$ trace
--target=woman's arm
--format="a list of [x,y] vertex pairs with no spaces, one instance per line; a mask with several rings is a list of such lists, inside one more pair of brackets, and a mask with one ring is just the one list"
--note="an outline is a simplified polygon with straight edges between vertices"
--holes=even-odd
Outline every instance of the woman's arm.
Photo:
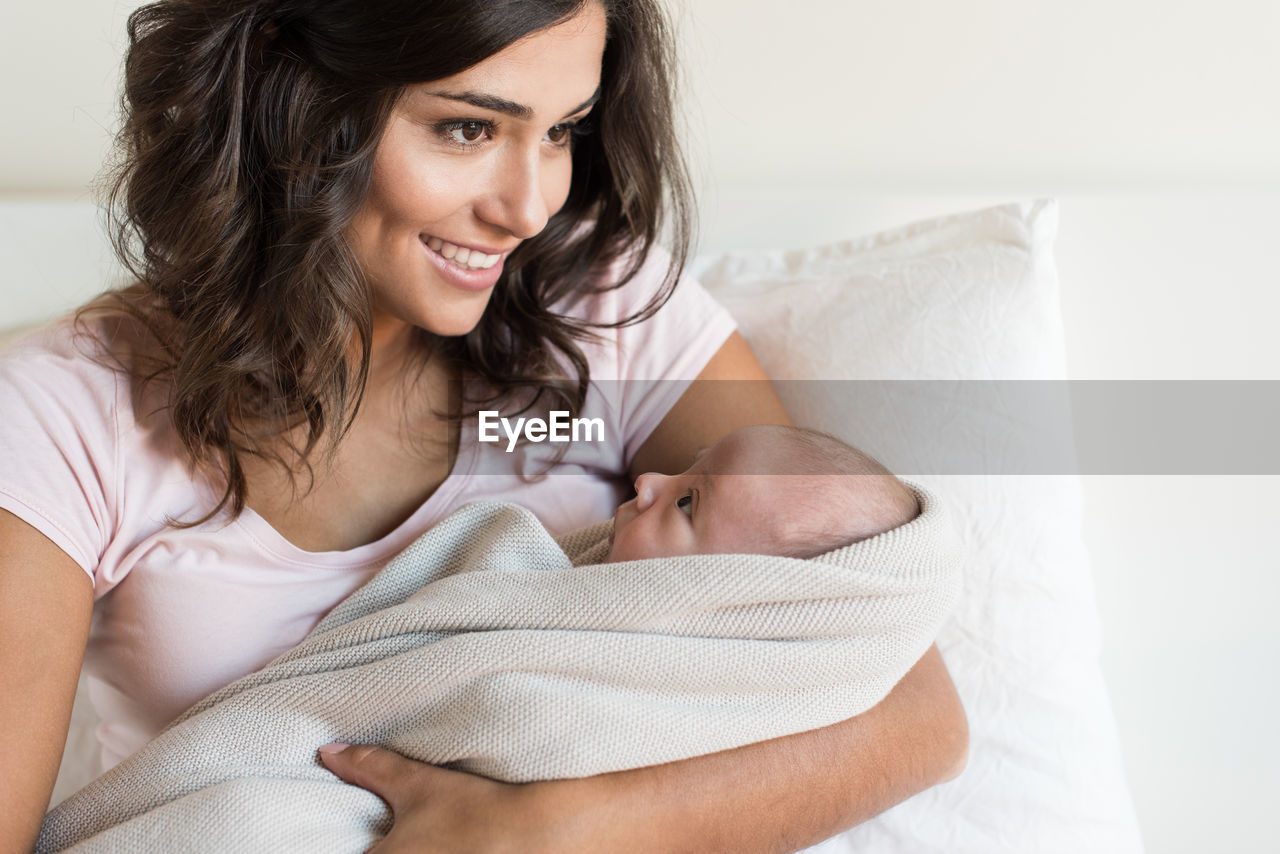
[[673,763],[578,779],[516,785],[416,762],[381,748],[361,746],[320,754],[323,763],[342,779],[376,793],[390,805],[395,818],[391,833],[368,854],[615,854],[780,854],[806,847],[861,822],[935,784],[959,774],[968,744],[964,714],[938,651],[932,648],[877,706],[856,718],[825,728]]
[[[375,852],[407,851],[638,852],[722,852],[740,854],[795,851],[862,822],[912,795],[960,773],[967,751],[968,723],[937,649],[932,647],[880,704],[858,717],[825,728],[674,763],[579,779],[513,786],[413,762],[388,751],[366,747],[321,754],[326,765],[344,779],[374,791],[388,801],[396,815],[394,829]],[[699,450],[740,425],[791,422],[742,337],[733,334],[637,454],[632,471],[681,471]]]
[[926,788],[956,776],[962,768],[967,748],[967,727],[960,703],[937,649],[932,647],[881,703],[860,716],[829,727],[679,762],[588,778],[550,783],[540,795],[551,806],[534,809],[564,816],[559,826],[574,834],[569,839],[557,839],[548,851],[707,852],[778,854],[805,848],[870,818]]
[[0,510],[0,686],[0,755],[5,759],[4,782],[0,787],[0,852],[31,852],[53,788],[66,739],[79,671],[88,637],[94,590],[82,569],[54,543],[8,511]]

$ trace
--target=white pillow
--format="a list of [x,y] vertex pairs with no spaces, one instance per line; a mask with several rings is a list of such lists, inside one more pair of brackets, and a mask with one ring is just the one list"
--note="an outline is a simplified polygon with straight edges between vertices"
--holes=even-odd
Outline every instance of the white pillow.
[[[812,850],[824,852],[936,852],[948,854],[1139,852],[1142,846],[1099,662],[1100,626],[1081,529],[1081,492],[1075,475],[944,474],[899,471],[933,486],[951,504],[967,547],[965,589],[956,613],[937,640],[965,706],[970,724],[970,760],[963,774]],[[1065,358],[1052,246],[1057,228],[1057,201],[1041,199],[921,222],[876,235],[804,251],[745,251],[698,258],[691,270],[733,314],[797,423],[829,431],[874,454],[878,446],[892,448],[894,425],[880,407],[859,408],[857,383],[788,382],[792,380],[1065,380]],[[881,383],[873,387],[890,397],[917,395],[920,385]]]

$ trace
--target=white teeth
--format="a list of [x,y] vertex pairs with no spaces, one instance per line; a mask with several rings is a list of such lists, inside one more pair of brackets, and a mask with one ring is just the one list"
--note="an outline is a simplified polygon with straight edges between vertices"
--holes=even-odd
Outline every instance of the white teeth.
[[492,268],[501,258],[501,254],[488,255],[479,251],[455,245],[436,237],[429,237],[425,242],[429,248],[459,266],[473,270]]
[[500,255],[486,255],[483,253],[472,251],[466,265],[470,269],[488,269],[492,267],[500,257]]

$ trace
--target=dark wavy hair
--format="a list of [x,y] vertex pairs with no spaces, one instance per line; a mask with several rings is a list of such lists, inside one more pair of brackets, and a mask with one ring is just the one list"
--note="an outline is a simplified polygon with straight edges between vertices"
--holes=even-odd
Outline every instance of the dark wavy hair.
[[[589,367],[577,343],[593,334],[587,325],[549,310],[560,299],[592,288],[621,286],[635,276],[664,227],[671,242],[671,263],[662,286],[642,311],[608,326],[637,322],[653,314],[669,296],[687,258],[693,224],[689,184],[674,127],[672,41],[655,0],[164,0],[140,8],[130,15],[118,163],[110,184],[108,217],[116,252],[137,282],[96,307],[141,321],[157,342],[154,358],[125,365],[141,382],[165,381],[168,413],[191,460],[225,475],[225,492],[206,520],[229,505],[234,517],[246,505],[244,454],[261,455],[298,474],[279,451],[281,441],[307,468],[316,448],[333,446],[351,425],[366,384],[371,338],[371,300],[363,274],[343,234],[370,188],[373,158],[392,109],[406,86],[458,74],[532,33],[566,20],[590,2],[600,3],[609,21],[600,97],[591,121],[595,131],[575,142],[569,199],[542,232],[512,252],[481,321],[467,336],[443,339],[418,331],[424,357],[451,359],[499,399],[544,399],[577,413],[586,394]],[[305,425],[306,442],[292,442],[287,433]],[[622,277],[603,284],[603,271],[617,267]],[[572,366],[567,378],[557,358]]]

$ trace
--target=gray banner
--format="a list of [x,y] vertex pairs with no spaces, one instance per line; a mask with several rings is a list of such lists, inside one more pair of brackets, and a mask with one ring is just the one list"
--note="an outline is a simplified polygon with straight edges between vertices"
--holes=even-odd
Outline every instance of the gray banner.
[[[1280,474],[1280,381],[813,381],[775,381],[771,384],[798,425],[827,431],[868,453],[899,474]],[[559,454],[582,459],[583,442],[591,442],[591,457],[603,464],[622,458],[633,401],[678,398],[690,384],[633,383],[594,383],[584,416],[595,416],[601,423],[579,423],[575,441],[567,412],[557,433],[549,411],[512,413],[505,427],[499,422],[505,411],[488,417],[488,432],[499,440],[484,444],[475,473],[558,471],[548,464]],[[724,405],[760,391],[758,383],[716,382],[707,392]],[[477,442],[478,423],[473,416],[462,442]],[[547,422],[543,430],[527,420],[532,416]],[[527,421],[518,430],[517,417]]]

